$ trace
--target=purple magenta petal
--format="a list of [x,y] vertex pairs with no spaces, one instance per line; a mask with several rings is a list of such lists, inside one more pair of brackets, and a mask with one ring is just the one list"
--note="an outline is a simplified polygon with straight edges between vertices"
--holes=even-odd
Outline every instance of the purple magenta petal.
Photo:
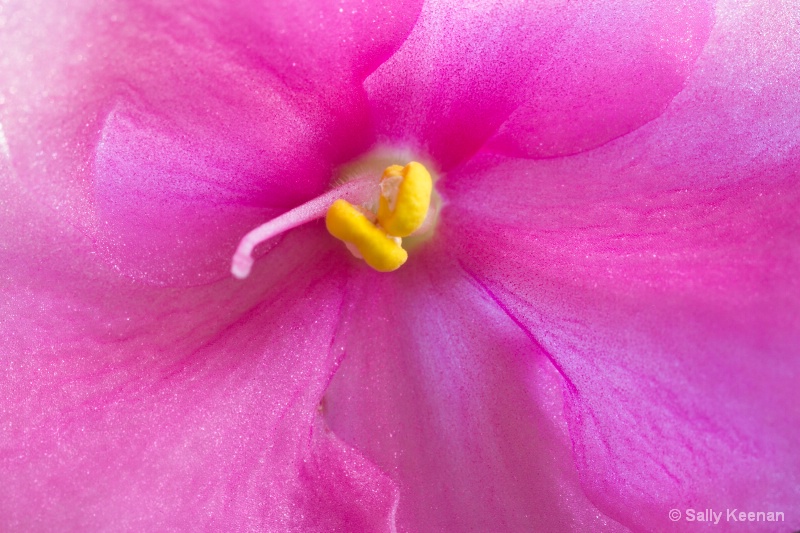
[[487,155],[477,158],[444,183],[450,206],[443,214],[442,232],[460,240],[461,260],[505,311],[542,346],[562,375],[570,430],[583,485],[593,502],[621,523],[642,531],[670,528],[669,509],[734,508],[785,512],[787,530],[799,525],[800,458],[794,447],[800,436],[800,412],[794,391],[800,372],[800,300],[796,288],[800,274],[799,169],[800,161],[800,103],[797,98],[798,49],[790,46],[798,15],[776,6],[737,6],[719,6],[717,27],[686,88],[658,120],[595,151],[563,159],[534,162]]
[[592,507],[581,491],[570,452],[557,377],[545,359],[524,334],[447,255],[446,244],[412,254],[408,264],[391,276],[361,272],[348,287],[349,300],[335,344],[345,358],[325,396],[326,419],[338,436],[378,464],[401,488],[397,517],[400,531],[613,531],[620,527]]
[[[443,215],[444,231],[460,226],[461,244],[456,246],[466,268],[487,288],[487,292],[549,355],[562,377],[570,430],[584,488],[601,509],[624,524],[642,531],[667,528],[669,509],[737,508],[782,511],[796,525],[800,464],[794,443],[800,438],[800,416],[794,390],[800,371],[800,301],[794,288],[800,274],[798,166],[800,151],[786,166],[762,169],[762,174],[732,185],[646,194],[586,195],[574,184],[599,176],[572,174],[576,181],[534,191],[537,173],[523,170],[531,163],[505,163],[476,173],[486,184],[506,180],[507,194],[497,194],[481,209],[460,208],[457,195]],[[624,181],[631,176],[620,168],[616,178]]]
[[544,63],[536,68],[527,83],[524,103],[515,110],[487,145],[492,149],[515,155],[539,158],[569,154],[592,148],[631,131],[659,115],[681,89],[710,32],[712,19],[710,2],[653,2],[649,0],[587,3],[581,14],[559,39]]
[[[31,531],[164,531],[189,529],[215,531],[391,531],[397,491],[384,474],[321,427],[318,404],[341,356],[328,349],[340,317],[343,283],[338,246],[332,256],[329,239],[317,240],[304,229],[281,242],[282,253],[264,258],[266,269],[256,269],[248,284],[232,280],[182,290],[136,286],[98,265],[86,264],[81,256],[90,246],[66,234],[73,255],[49,252],[46,246],[28,245],[3,225],[2,273],[0,403],[0,519],[5,529]],[[290,275],[292,282],[276,283]]]
[[[627,234],[622,227],[585,227],[583,246],[575,246],[571,253],[553,243],[561,232],[532,237],[513,232],[482,241],[496,243],[495,253],[479,257],[503,266],[490,273],[477,266],[473,271],[494,300],[539,344],[562,375],[567,417],[582,483],[592,502],[608,515],[636,531],[669,530],[669,509],[740,509],[784,512],[788,529],[800,523],[796,502],[800,496],[800,460],[796,452],[800,417],[795,390],[800,371],[798,360],[800,303],[785,291],[800,271],[796,251],[787,253],[778,248],[791,244],[791,237],[759,210],[748,211],[740,207],[755,195],[730,201],[719,198],[691,199],[720,203],[720,210],[760,216],[765,229],[736,227],[734,231],[750,230],[743,243],[720,245],[720,238],[730,238],[729,229],[718,232],[707,229],[718,222],[712,214],[705,223],[676,232],[668,224],[682,224],[668,214],[662,226],[645,215],[637,217],[638,229]],[[652,217],[660,217],[676,207],[653,206]],[[777,197],[765,197],[762,209]],[[723,217],[720,223],[730,225],[730,218]]]
[[706,2],[686,4],[682,1],[654,2],[626,0],[615,2],[484,2],[477,4],[443,1],[426,3],[417,25],[401,49],[366,80],[379,135],[392,142],[412,144],[434,156],[445,170],[472,154],[503,125],[492,146],[498,149],[539,157],[574,152],[593,147],[627,132],[654,118],[681,88],[683,81],[707,36],[712,12]]
[[372,143],[363,79],[399,46],[416,18],[420,5],[411,1],[395,8],[384,2],[360,3],[286,2],[255,5],[249,2],[122,3],[84,3],[75,8],[52,2],[28,2],[5,7],[2,45],[5,60],[0,70],[3,92],[2,122],[15,170],[42,201],[66,213],[96,236],[99,255],[126,275],[162,284],[202,283],[226,274],[228,261],[239,237],[248,229],[326,189],[332,178],[332,169],[357,155]]
[[800,187],[800,102],[797,98],[800,75],[795,33],[798,14],[780,6],[719,5],[716,27],[686,86],[661,117],[627,136],[586,154],[549,161],[508,160],[489,155],[477,158],[443,183],[450,206],[443,214],[442,231],[460,240],[462,262],[515,321],[539,343],[562,374],[569,424],[582,482],[593,503],[622,523],[639,531],[681,529],[687,522],[671,523],[669,509],[740,509],[784,512],[787,531],[800,525],[800,459],[794,445],[800,438],[800,411],[794,390],[800,374],[800,300],[796,288],[800,274]]

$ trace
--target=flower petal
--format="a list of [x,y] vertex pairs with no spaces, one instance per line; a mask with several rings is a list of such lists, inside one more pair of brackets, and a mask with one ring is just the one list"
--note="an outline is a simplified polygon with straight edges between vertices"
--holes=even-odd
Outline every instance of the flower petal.
[[798,98],[798,14],[791,6],[731,3],[717,5],[717,24],[686,88],[659,118],[631,134],[593,151],[567,158],[535,162],[483,156],[443,182],[451,207],[443,213],[442,231],[461,239],[462,261],[515,320],[541,344],[563,376],[570,431],[583,486],[594,503],[624,525],[643,531],[670,529],[669,509],[784,511],[787,529],[799,527],[800,463],[794,445],[800,438],[800,414],[793,390],[800,373],[797,348],[800,344],[800,301],[796,287],[800,278],[799,174],[800,158],[800,102]]
[[417,25],[398,52],[365,81],[375,109],[377,133],[393,143],[417,143],[447,170],[476,150],[501,128],[491,147],[533,157],[542,157],[585,150],[623,134],[654,118],[681,88],[689,69],[706,39],[711,21],[711,9],[707,2],[624,0],[612,2],[490,2],[467,3],[443,0],[426,2]]
[[580,490],[561,413],[561,397],[551,368],[512,321],[448,259],[441,246],[437,252],[431,245],[413,255],[408,265],[389,276],[363,272],[348,286],[349,303],[335,341],[345,358],[325,396],[326,419],[337,435],[372,459],[395,480],[401,490],[397,516],[400,531],[512,531],[615,530],[616,525],[589,504]]
[[95,235],[100,254],[125,274],[157,283],[176,284],[202,283],[228,272],[227,263],[242,229],[257,219],[288,208],[323,190],[330,183],[333,166],[347,161],[371,144],[368,109],[361,81],[396,48],[410,30],[420,8],[416,1],[394,7],[389,3],[272,2],[256,5],[250,2],[85,2],[75,7],[46,1],[7,5],[1,45],[6,59],[0,69],[0,114],[15,170],[41,201],[53,206]]
[[30,261],[28,270],[9,262],[9,250],[1,250],[2,284],[0,358],[0,475],[0,522],[12,530],[163,531],[186,529],[213,530],[328,531],[355,525],[369,531],[391,531],[396,497],[395,487],[381,472],[320,427],[318,403],[339,359],[329,348],[340,315],[343,280],[337,260],[305,234],[283,240],[281,253],[267,257],[271,276],[293,275],[293,282],[258,284],[265,271],[254,270],[255,286],[233,281],[183,290],[139,286],[119,281],[100,264],[83,271],[73,268],[74,259],[67,255],[59,265],[48,260]]
[[564,155],[587,150],[633,130],[659,115],[680,91],[708,37],[712,23],[711,2],[652,2],[648,0],[618,1],[589,3],[551,52],[545,64],[539,66],[527,85],[523,104],[512,113],[488,144],[491,149],[513,155],[537,158]]
[[[800,497],[800,461],[794,447],[800,436],[800,412],[794,390],[800,371],[800,299],[796,287],[800,281],[799,177],[800,149],[781,165],[767,166],[728,183],[646,194],[635,180],[638,170],[618,153],[613,154],[617,172],[605,176],[606,166],[571,175],[575,182],[559,181],[547,171],[555,165],[516,161],[501,163],[488,156],[449,182],[469,190],[469,195],[450,194],[451,205],[443,213],[442,232],[450,237],[464,265],[507,313],[539,343],[562,375],[570,433],[584,489],[602,511],[629,527],[643,531],[670,528],[669,509],[741,509],[785,512],[788,528],[800,524],[796,503]],[[603,194],[584,184],[613,179],[632,184],[627,194],[622,185]],[[485,198],[490,183],[493,197],[481,206],[467,198]],[[538,196],[535,185],[541,176],[542,186]]]

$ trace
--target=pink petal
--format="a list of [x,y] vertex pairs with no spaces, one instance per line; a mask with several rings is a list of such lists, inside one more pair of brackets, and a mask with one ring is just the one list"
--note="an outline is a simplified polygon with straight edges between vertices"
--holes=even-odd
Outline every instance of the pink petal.
[[420,8],[414,1],[395,8],[384,2],[335,4],[287,1],[256,6],[248,2],[86,3],[68,9],[58,2],[27,2],[6,7],[2,46],[6,60],[0,70],[4,102],[1,118],[15,170],[37,196],[94,235],[100,256],[128,276],[164,284],[202,283],[227,274],[227,263],[239,237],[250,227],[326,189],[334,166],[349,160],[371,144],[368,107],[361,84],[365,76],[392,53],[409,31]]
[[526,157],[553,157],[587,150],[633,130],[659,115],[681,89],[710,32],[712,19],[711,2],[652,2],[648,0],[618,0],[613,2],[589,3],[552,49],[545,63],[539,66],[527,84],[523,104],[512,113],[487,145],[495,150]]
[[[380,471],[322,427],[317,406],[340,358],[329,347],[341,311],[343,280],[339,256],[315,239],[307,229],[282,241],[281,252],[263,260],[270,270],[256,269],[249,284],[229,280],[213,285],[180,290],[138,286],[117,280],[102,264],[94,267],[79,256],[89,245],[71,241],[72,256],[61,253],[22,263],[5,247],[0,254],[3,299],[0,303],[2,370],[0,374],[0,523],[14,531],[165,531],[189,529],[215,531],[390,531],[397,497],[395,487]],[[24,244],[2,235],[13,251]],[[292,282],[274,283],[291,275]]]
[[[730,246],[724,254],[713,253],[712,234],[684,238],[672,248],[653,241],[652,234],[667,233],[666,227],[641,222],[645,234],[630,239],[635,243],[577,250],[589,253],[581,269],[556,254],[534,249],[518,234],[482,261],[504,261],[494,274],[476,267],[475,273],[503,309],[540,343],[562,375],[567,417],[581,481],[590,499],[606,514],[637,531],[668,530],[676,526],[668,518],[668,509],[784,511],[787,530],[796,530],[800,517],[796,503],[800,497],[800,460],[796,452],[800,416],[795,387],[800,373],[796,349],[800,342],[800,303],[785,292],[796,283],[799,266],[796,257],[791,263],[774,250],[748,255],[754,248],[786,245],[787,234],[774,238],[755,230],[745,246]],[[727,256],[704,276],[692,270],[691,260],[675,260],[694,253],[710,261],[718,255]],[[646,291],[635,270],[661,271]],[[550,272],[532,275],[530,267],[550,262]],[[633,260],[618,259],[612,267],[597,256],[631,256]],[[572,280],[553,280],[556,265]],[[542,259],[531,265],[530,252],[542,251]],[[725,279],[718,287],[704,286],[710,278]],[[747,257],[745,265],[735,265],[734,256]],[[588,227],[585,240],[600,240]],[[603,267],[617,280],[603,279]],[[771,531],[774,525],[759,524],[760,530]]]
[[[796,350],[800,343],[800,302],[796,288],[800,266],[796,212],[800,206],[796,158],[787,168],[769,169],[768,180],[783,178],[770,185],[755,181],[705,190],[679,190],[672,193],[586,198],[569,189],[559,197],[546,190],[543,199],[521,186],[496,202],[511,210],[520,207],[520,198],[528,198],[528,227],[515,220],[506,224],[474,213],[459,215],[455,199],[446,222],[465,229],[460,247],[464,264],[512,317],[539,342],[562,374],[568,421],[583,485],[599,508],[625,525],[643,531],[668,528],[668,509],[736,509],[785,511],[788,526],[800,524],[796,503],[800,494],[800,462],[794,445],[800,438],[800,415],[795,390],[800,371]],[[485,180],[517,175],[514,185],[536,182],[512,163],[481,174]]]
[[683,81],[707,36],[712,13],[705,2],[686,5],[682,1],[652,2],[625,0],[612,3],[575,3],[556,1],[531,3],[487,2],[468,4],[444,1],[427,3],[414,30],[398,52],[365,81],[374,109],[378,134],[394,143],[419,144],[418,148],[431,154],[446,170],[474,152],[503,125],[492,147],[536,157],[573,152],[591,148],[629,131],[654,118],[681,88]]
[[345,354],[343,362],[325,396],[326,419],[339,437],[364,453],[394,479],[401,489],[397,515],[399,531],[514,531],[615,530],[619,526],[597,511],[586,499],[579,486],[569,450],[557,377],[536,347],[532,346],[528,338],[446,255],[446,243],[414,254],[406,266],[391,276],[360,273],[348,287],[348,302],[335,344]]
[[800,525],[800,460],[795,448],[800,436],[800,414],[795,391],[800,371],[800,300],[797,289],[800,270],[798,166],[800,162],[800,114],[797,101],[798,51],[791,39],[799,15],[785,7],[735,5],[718,7],[718,24],[685,89],[661,117],[626,137],[591,152],[567,158],[535,162],[484,155],[443,181],[450,206],[443,214],[442,232],[458,242],[462,262],[507,313],[537,340],[562,375],[567,417],[583,487],[600,509],[625,525],[641,531],[680,529],[687,523],[671,523],[669,509],[741,509],[785,512],[787,531]]

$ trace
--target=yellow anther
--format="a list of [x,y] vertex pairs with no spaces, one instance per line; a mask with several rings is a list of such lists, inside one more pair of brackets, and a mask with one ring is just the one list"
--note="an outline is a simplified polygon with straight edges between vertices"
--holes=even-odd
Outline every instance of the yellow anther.
[[395,270],[404,264],[408,257],[407,253],[400,245],[398,241],[387,235],[385,231],[371,222],[364,214],[344,199],[337,199],[329,208],[326,215],[326,226],[330,234],[342,241],[354,245],[367,263],[376,270],[383,272],[389,272]]
[[381,182],[381,194],[379,201],[377,218],[379,224],[388,234],[401,237],[409,236],[422,225],[428,213],[432,189],[432,181],[430,173],[422,164],[412,161],[404,167],[395,164],[385,169]]

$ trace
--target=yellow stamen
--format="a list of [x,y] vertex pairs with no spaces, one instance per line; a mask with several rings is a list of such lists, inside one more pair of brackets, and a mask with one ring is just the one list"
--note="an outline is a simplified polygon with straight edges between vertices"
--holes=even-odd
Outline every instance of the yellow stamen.
[[425,220],[429,210],[432,188],[432,181],[430,173],[422,164],[412,161],[404,167],[397,165],[392,165],[385,170],[381,181],[381,194],[379,201],[377,218],[380,226],[385,229],[388,234],[401,237],[409,236],[420,227]]
[[367,263],[373,268],[381,272],[389,272],[395,270],[404,264],[407,259],[407,252],[400,246],[399,239],[392,238],[382,228],[375,225],[358,209],[345,200],[337,199],[329,208],[326,215],[326,226],[330,234],[342,241],[354,245]]

